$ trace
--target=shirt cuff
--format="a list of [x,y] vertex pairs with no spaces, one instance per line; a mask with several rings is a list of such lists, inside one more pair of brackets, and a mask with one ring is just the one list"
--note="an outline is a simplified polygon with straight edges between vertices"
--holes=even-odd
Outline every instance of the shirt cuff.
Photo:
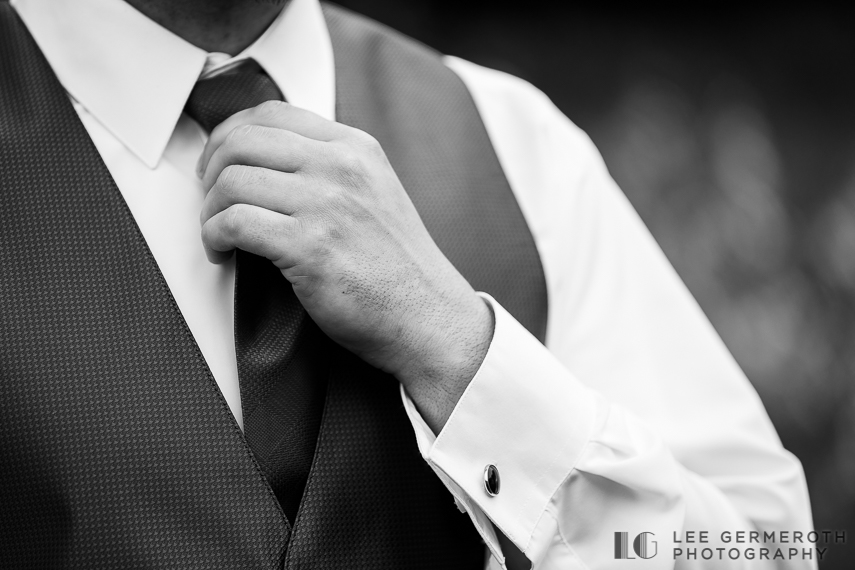
[[[453,495],[459,507],[467,512],[498,562],[504,562],[490,520],[524,553],[537,555],[528,551],[533,533],[550,500],[569,475],[591,436],[594,420],[594,396],[533,336],[489,295],[478,293],[492,308],[495,318],[494,334],[485,358],[439,435],[433,434],[402,387],[401,391],[405,409],[413,425],[420,453]],[[485,491],[484,473],[488,465],[494,465],[500,474],[500,490],[495,497]]]

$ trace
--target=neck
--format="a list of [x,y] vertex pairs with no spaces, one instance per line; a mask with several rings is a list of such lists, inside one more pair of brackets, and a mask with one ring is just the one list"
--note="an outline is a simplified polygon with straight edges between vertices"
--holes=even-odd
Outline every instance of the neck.
[[208,52],[220,52],[235,55],[247,47],[261,35],[281,11],[288,0],[126,0],[126,2],[155,22],[192,44]]

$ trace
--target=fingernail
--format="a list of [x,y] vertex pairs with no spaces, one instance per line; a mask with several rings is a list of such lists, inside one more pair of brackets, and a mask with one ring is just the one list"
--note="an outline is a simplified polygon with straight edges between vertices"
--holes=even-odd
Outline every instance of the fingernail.
[[200,155],[199,159],[197,161],[196,167],[196,171],[197,177],[201,179],[203,175],[203,159],[204,155]]

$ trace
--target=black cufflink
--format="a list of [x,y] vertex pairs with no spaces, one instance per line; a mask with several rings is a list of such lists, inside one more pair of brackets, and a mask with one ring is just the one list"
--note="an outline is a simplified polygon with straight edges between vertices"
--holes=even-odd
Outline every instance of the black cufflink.
[[492,497],[498,495],[500,488],[500,479],[499,472],[495,465],[490,464],[485,467],[484,476],[484,486],[487,494]]

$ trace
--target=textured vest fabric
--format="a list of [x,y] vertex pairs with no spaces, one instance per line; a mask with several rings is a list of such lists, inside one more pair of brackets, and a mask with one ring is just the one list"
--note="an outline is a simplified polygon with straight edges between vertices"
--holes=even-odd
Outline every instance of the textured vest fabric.
[[[418,454],[409,422],[401,407],[397,382],[341,349],[334,349],[324,413],[313,466],[293,529],[284,518],[121,195],[50,68],[13,10],[0,2],[0,568],[157,568],[476,569],[483,563],[483,547],[468,518],[457,511],[449,495]],[[338,118],[377,136],[439,246],[476,288],[490,292],[541,340],[546,326],[546,294],[536,250],[468,92],[435,54],[379,26],[335,8],[325,7],[336,59]]]

